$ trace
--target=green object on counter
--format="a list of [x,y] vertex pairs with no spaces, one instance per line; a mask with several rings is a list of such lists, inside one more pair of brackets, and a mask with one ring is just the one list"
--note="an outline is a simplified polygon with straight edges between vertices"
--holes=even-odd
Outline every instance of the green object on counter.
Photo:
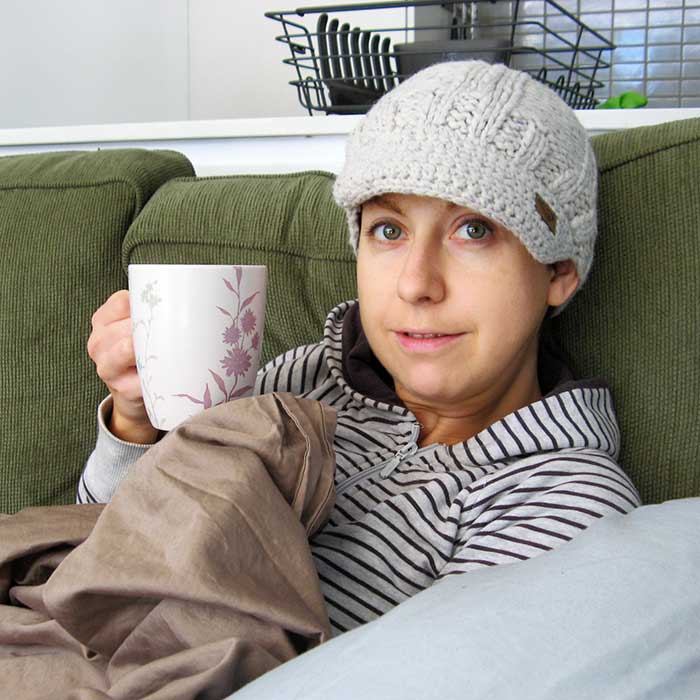
[[625,109],[645,107],[648,103],[647,97],[637,92],[631,91],[610,98],[596,107],[598,109]]

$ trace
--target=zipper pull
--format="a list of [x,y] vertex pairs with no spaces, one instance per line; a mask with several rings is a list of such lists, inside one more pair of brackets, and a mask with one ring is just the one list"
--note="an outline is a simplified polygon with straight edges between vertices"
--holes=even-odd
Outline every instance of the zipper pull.
[[413,427],[410,442],[399,450],[380,472],[380,476],[383,478],[388,478],[404,459],[411,456],[417,452],[419,448],[416,441],[420,433],[421,425],[420,423],[416,422]]
[[397,453],[386,465],[380,472],[381,478],[387,478],[397,467],[401,460],[400,453]]
[[408,445],[400,449],[396,454],[379,473],[382,478],[388,478],[404,459],[416,453],[418,449],[418,446],[414,441]]

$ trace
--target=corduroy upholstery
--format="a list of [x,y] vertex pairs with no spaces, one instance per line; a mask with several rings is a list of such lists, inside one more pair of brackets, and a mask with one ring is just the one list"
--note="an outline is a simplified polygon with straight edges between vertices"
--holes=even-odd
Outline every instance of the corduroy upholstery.
[[[332,174],[315,172],[286,175],[195,178],[184,156],[140,152],[106,151],[95,154],[58,153],[0,159],[1,320],[0,339],[0,511],[11,512],[25,506],[73,501],[79,472],[95,440],[95,406],[105,392],[85,351],[92,313],[112,291],[126,286],[125,266],[130,262],[267,264],[271,275],[262,359],[320,338],[326,313],[335,303],[355,296],[354,258],[348,245],[344,213],[331,201]],[[697,426],[700,386],[700,352],[697,344],[700,246],[700,119],[601,135],[593,139],[600,171],[599,232],[594,268],[584,288],[552,326],[579,376],[601,376],[611,384],[623,433],[622,464],[637,484],[646,503],[700,494],[700,430]]]
[[700,304],[700,118],[599,135],[594,140],[599,170],[599,235],[591,277],[563,314],[555,319],[554,327],[577,375],[603,377],[611,386],[622,434],[622,466],[631,475],[645,502],[660,502],[671,498],[700,495]]
[[154,191],[168,178],[193,174],[192,166],[180,153],[131,150],[51,153],[0,158],[0,458],[0,512],[10,513],[29,505],[46,505],[75,501],[76,481],[95,441],[95,407],[105,390],[86,351],[92,313],[112,292],[127,285],[120,263],[121,245],[127,229]]
[[129,231],[124,243],[124,265],[131,263],[264,264],[268,266],[268,293],[261,362],[265,362],[286,350],[319,340],[327,313],[335,304],[355,296],[355,259],[347,240],[345,214],[331,199],[333,176],[322,171],[282,175],[242,176],[174,180],[163,186]]
[[[700,119],[598,135],[593,139],[600,171],[599,232],[596,259],[590,279],[565,312],[553,321],[553,330],[578,376],[601,377],[611,384],[623,435],[622,464],[639,488],[645,503],[700,494],[700,430],[697,426],[700,386],[700,354],[697,344],[700,247]],[[320,339],[325,313],[338,301],[355,296],[354,260],[348,247],[344,215],[331,198],[332,175],[320,172],[273,176],[245,176],[171,181],[159,191],[126,236],[123,262],[226,263],[268,264],[271,272],[263,355],[266,360],[292,347]]]

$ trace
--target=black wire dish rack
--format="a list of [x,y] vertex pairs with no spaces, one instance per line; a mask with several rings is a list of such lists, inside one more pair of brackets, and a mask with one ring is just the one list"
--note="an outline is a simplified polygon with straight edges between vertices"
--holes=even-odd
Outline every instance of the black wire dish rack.
[[[603,59],[615,48],[612,43],[552,0],[503,2],[499,0],[478,0],[474,2],[451,0],[398,0],[391,2],[358,3],[267,12],[265,16],[281,23],[284,33],[275,38],[288,47],[291,57],[282,61],[295,69],[297,78],[289,82],[296,88],[300,103],[311,114],[363,114],[380,97],[416,71],[432,63],[473,58],[502,63],[526,72],[552,88],[574,109],[590,109],[596,107],[595,90],[603,86],[599,75],[611,65]],[[352,12],[361,12],[365,21],[369,10],[378,21],[382,10],[392,12],[390,26],[351,27]],[[402,8],[405,20],[397,25],[396,18]]]

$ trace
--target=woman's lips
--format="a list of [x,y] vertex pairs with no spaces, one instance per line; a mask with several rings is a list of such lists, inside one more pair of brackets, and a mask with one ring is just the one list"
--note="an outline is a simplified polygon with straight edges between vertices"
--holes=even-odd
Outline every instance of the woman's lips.
[[400,346],[405,350],[409,352],[420,352],[427,353],[439,350],[451,344],[464,335],[463,333],[455,334],[443,334],[429,331],[423,332],[415,331],[395,331],[396,338]]

